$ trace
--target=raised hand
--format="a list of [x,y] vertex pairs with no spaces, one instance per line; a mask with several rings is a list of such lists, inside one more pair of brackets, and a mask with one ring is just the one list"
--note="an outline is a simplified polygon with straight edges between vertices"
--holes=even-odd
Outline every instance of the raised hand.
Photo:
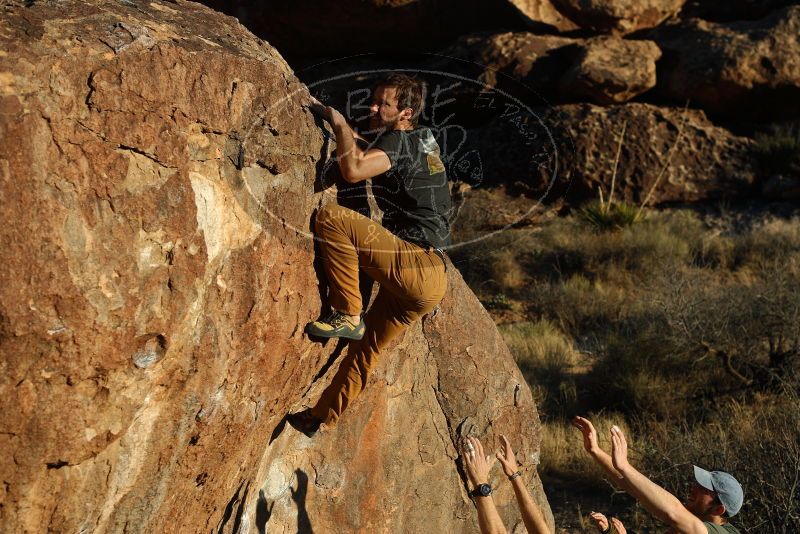
[[611,453],[613,465],[618,471],[622,471],[629,466],[627,455],[628,451],[627,443],[624,435],[622,431],[618,426],[615,425],[611,427],[612,455]]
[[591,512],[590,515],[591,518],[595,523],[597,527],[600,532],[605,532],[609,527],[609,522],[607,518],[604,514],[597,512]]
[[626,534],[626,529],[623,524],[618,518],[614,517],[611,518],[611,523],[618,534]]
[[473,486],[477,486],[481,484],[488,483],[490,470],[494,464],[494,459],[490,456],[486,456],[481,442],[476,437],[468,437],[462,451],[463,463],[468,476]]
[[346,124],[346,121],[343,115],[333,107],[325,105],[313,96],[310,96],[310,100],[309,109],[315,114],[319,116],[334,126],[338,124]]
[[590,453],[593,453],[599,450],[598,437],[597,433],[591,422],[587,419],[582,417],[576,416],[573,420],[573,425],[577,427],[582,432],[585,450]]
[[503,468],[504,473],[509,477],[518,472],[519,468],[513,450],[509,441],[503,434],[500,437],[502,444],[501,449],[496,453],[496,457],[500,462]]

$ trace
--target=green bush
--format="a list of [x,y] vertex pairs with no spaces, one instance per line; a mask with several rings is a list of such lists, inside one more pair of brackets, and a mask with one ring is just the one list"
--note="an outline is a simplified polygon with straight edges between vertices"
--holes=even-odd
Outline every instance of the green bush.
[[600,231],[609,230],[621,229],[632,225],[640,220],[639,212],[639,208],[635,205],[625,202],[610,204],[595,200],[586,204],[578,210],[578,217],[595,229]]

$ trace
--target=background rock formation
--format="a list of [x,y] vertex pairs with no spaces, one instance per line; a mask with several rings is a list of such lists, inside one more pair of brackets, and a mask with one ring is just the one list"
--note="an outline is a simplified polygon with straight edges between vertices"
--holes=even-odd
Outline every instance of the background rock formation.
[[[308,93],[278,53],[232,20],[191,2],[63,2],[48,4],[13,1],[3,6],[0,74],[0,172],[3,213],[0,282],[1,393],[7,402],[0,418],[0,477],[0,530],[7,532],[263,532],[267,527],[328,532],[352,530],[406,532],[421,524],[440,532],[474,531],[476,518],[455,461],[458,437],[473,432],[491,441],[499,431],[514,437],[539,504],[547,505],[532,466],[539,448],[538,419],[531,395],[491,321],[454,269],[450,269],[450,292],[436,313],[414,328],[388,352],[368,388],[336,430],[311,441],[280,424],[285,414],[313,401],[335,370],[336,347],[309,342],[301,328],[321,307],[308,228],[315,207],[330,200],[324,192],[314,193],[316,176],[331,147],[303,103]],[[508,525],[518,520],[509,486],[505,484],[496,497]]]
[[625,34],[642,29],[655,27],[680,10],[686,0],[556,0],[557,8],[582,27],[603,32],[612,32]]
[[484,164],[487,174],[504,178],[505,183],[516,185],[518,190],[545,201],[557,199],[567,194],[573,202],[598,197],[598,187],[608,196],[616,152],[625,126],[616,181],[616,195],[629,201],[640,202],[661,174],[660,182],[652,199],[653,203],[688,202],[744,195],[751,191],[756,172],[747,154],[753,142],[713,125],[702,112],[672,108],[661,108],[646,104],[631,103],[606,108],[585,104],[567,105],[541,110],[538,115],[526,121],[533,132],[532,141],[521,134],[527,129],[503,119],[494,121],[490,126],[471,132],[471,142],[486,147]]
[[[798,0],[717,1],[651,0],[641,2],[552,0],[527,2],[501,1],[460,3],[419,1],[346,3],[345,13],[334,16],[316,2],[261,3],[256,6],[205,0],[209,4],[240,17],[244,24],[282,51],[299,76],[321,98],[344,109],[351,80],[334,79],[344,73],[357,73],[366,89],[376,78],[364,73],[401,68],[431,78],[443,72],[468,81],[448,93],[452,99],[440,109],[440,116],[453,116],[450,122],[476,133],[491,123],[494,133],[506,139],[513,162],[531,151],[524,137],[498,127],[497,112],[484,110],[477,101],[500,94],[517,99],[520,107],[537,108],[576,104],[592,104],[607,107],[630,102],[646,104],[666,115],[685,105],[720,137],[712,145],[734,137],[741,139],[725,150],[737,171],[714,187],[703,171],[684,173],[694,165],[666,170],[680,186],[656,195],[653,201],[735,199],[758,191],[768,201],[792,198],[799,178],[794,170],[764,168],[763,162],[783,144],[798,117],[798,16]],[[586,188],[580,184],[551,199],[573,207],[587,199]],[[568,156],[573,173],[587,175],[594,163],[582,160],[583,155],[607,149],[602,142],[588,152]],[[686,131],[683,148],[708,145],[705,127]],[[482,146],[475,137],[470,144],[485,159],[495,159],[492,137],[482,136],[487,142]],[[508,183],[509,173],[491,174],[484,165],[482,184]],[[668,137],[652,139],[655,145],[670,144],[670,130],[656,129],[651,133]],[[631,198],[642,198],[647,192],[634,190],[637,181],[628,183]],[[555,177],[545,175],[535,188],[546,189]],[[728,185],[753,182],[756,173],[756,188]],[[544,125],[550,131],[558,131],[558,125]],[[528,121],[540,120],[530,112]],[[742,173],[752,175],[742,183]],[[426,80],[436,88],[438,80]]]
[[789,6],[758,20],[726,23],[716,23],[692,19],[659,29],[654,38],[664,53],[664,61],[660,67],[659,88],[667,96],[682,101],[689,99],[713,113],[757,119],[800,117],[800,6]]

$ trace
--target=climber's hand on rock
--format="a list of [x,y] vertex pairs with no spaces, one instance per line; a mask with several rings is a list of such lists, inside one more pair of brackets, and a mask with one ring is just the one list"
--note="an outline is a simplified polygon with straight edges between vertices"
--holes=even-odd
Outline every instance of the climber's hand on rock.
[[329,117],[328,122],[334,127],[340,127],[347,126],[347,122],[343,115],[339,111],[329,105],[327,109]]
[[325,120],[333,126],[342,125],[347,125],[346,121],[343,115],[333,107],[322,104],[319,100],[312,96],[310,96],[310,103],[308,107],[311,111]]
[[309,101],[308,107],[310,111],[315,114],[327,121],[330,121],[330,115],[328,110],[329,108],[323,104],[317,99],[313,96],[309,95],[310,103]]
[[463,463],[470,481],[475,487],[481,484],[488,483],[490,470],[494,463],[494,461],[491,456],[486,456],[481,442],[476,438],[472,437],[468,437],[462,452]]

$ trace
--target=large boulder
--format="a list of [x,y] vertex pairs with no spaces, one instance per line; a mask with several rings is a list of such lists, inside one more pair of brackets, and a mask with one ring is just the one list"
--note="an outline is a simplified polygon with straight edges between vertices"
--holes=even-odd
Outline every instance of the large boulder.
[[557,9],[583,28],[601,32],[611,32],[625,34],[644,29],[656,27],[668,18],[678,13],[686,0],[554,0]]
[[688,99],[712,113],[763,120],[771,118],[786,118],[800,115],[800,4],[779,10],[760,20],[725,23],[713,23],[694,18],[661,28],[651,36],[663,51],[663,57],[658,70],[658,90],[668,97],[683,102]]
[[643,40],[637,41],[608,37],[598,37],[586,41],[572,67],[560,81],[561,87],[573,95],[580,96],[594,103],[605,105],[626,102],[656,86],[656,63],[662,54],[655,42]]
[[624,127],[624,132],[615,185],[615,198],[636,202],[642,201],[660,175],[659,183],[649,201],[653,204],[741,197],[751,192],[757,171],[752,155],[753,141],[733,134],[711,123],[702,111],[677,108],[662,108],[647,104],[630,103],[605,108],[586,104],[557,106],[514,117],[498,118],[489,127],[470,131],[469,143],[478,148],[483,159],[484,183],[508,184],[518,192],[550,202],[565,200],[572,206],[599,195],[598,188],[608,198],[615,158]]
[[[12,0],[4,4],[0,28],[0,196],[3,208],[0,229],[0,394],[5,400],[0,419],[0,532],[262,532],[268,530],[407,532],[422,526],[438,532],[474,532],[477,520],[457,463],[456,443],[468,432],[483,437],[490,447],[498,431],[512,436],[525,461],[525,475],[540,504],[548,509],[533,465],[539,446],[539,423],[532,396],[488,316],[453,267],[449,272],[450,290],[442,305],[389,348],[366,389],[335,430],[311,440],[280,423],[286,414],[314,401],[335,370],[341,347],[310,342],[301,329],[322,307],[309,227],[315,208],[330,200],[315,181],[330,150],[319,124],[302,105],[309,94],[277,52],[233,21],[193,2],[63,1],[55,4]],[[507,524],[520,523],[512,492],[505,483],[496,498]]]
[[434,69],[453,72],[477,82],[463,86],[463,94],[472,98],[481,91],[496,90],[515,95],[530,105],[541,105],[546,101],[561,103],[587,100],[602,105],[625,102],[651,89],[656,83],[656,62],[662,54],[654,42],[643,40],[629,40],[608,36],[584,39],[550,35],[539,35],[528,32],[505,32],[496,34],[475,34],[464,37],[437,55],[431,65]]

